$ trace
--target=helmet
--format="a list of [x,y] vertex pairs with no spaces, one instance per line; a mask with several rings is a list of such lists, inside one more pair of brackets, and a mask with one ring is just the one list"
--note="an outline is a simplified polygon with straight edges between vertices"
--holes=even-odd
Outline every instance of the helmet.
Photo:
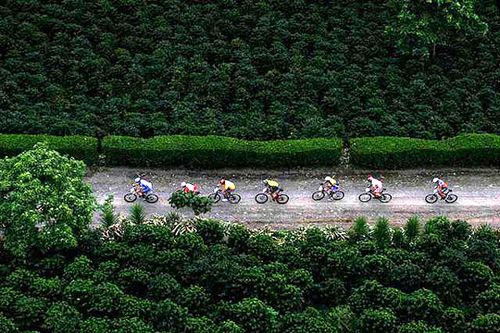
[[181,187],[185,187],[186,186],[186,182],[182,182],[181,185]]
[[225,183],[225,179],[223,177],[219,182],[221,185]]
[[263,183],[267,185],[269,181],[270,180],[267,179],[263,180]]
[[326,176],[324,180],[327,181],[332,182],[333,180],[333,178],[328,176],[327,177]]
[[139,177],[138,177],[133,180],[137,183],[140,182],[141,178]]
[[433,178],[432,182],[434,183],[438,182],[439,179],[436,177],[434,178]]
[[375,178],[371,175],[369,175],[368,178],[369,181],[373,180]]

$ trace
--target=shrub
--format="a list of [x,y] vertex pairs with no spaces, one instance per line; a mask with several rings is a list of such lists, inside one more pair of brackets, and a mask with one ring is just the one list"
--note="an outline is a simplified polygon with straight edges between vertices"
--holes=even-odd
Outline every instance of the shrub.
[[192,192],[186,193],[182,191],[175,191],[168,200],[171,206],[176,209],[180,209],[184,207],[188,207],[192,209],[195,215],[198,215],[209,212],[211,209],[213,202],[210,198],[196,194]]
[[355,219],[354,223],[348,231],[349,239],[353,241],[362,241],[368,239],[371,231],[366,218],[364,217],[359,217]]
[[5,332],[14,333],[19,332],[19,331],[13,321],[6,317],[1,313],[0,314],[0,332]]
[[402,305],[403,317],[409,320],[421,320],[432,325],[439,324],[443,314],[444,309],[440,300],[431,290],[421,289],[412,293],[405,298]]
[[392,230],[389,224],[389,223],[388,219],[384,218],[379,218],[377,221],[373,230],[373,237],[377,245],[380,249],[382,249],[386,248],[391,245]]
[[184,308],[178,305],[172,301],[167,299],[156,304],[156,305],[151,314],[151,318],[150,319],[156,329],[162,331],[182,331],[186,325],[186,323],[188,316],[188,311]]
[[44,326],[48,331],[56,333],[69,333],[76,332],[80,322],[82,318],[81,314],[73,307],[63,302],[53,304],[48,310],[45,319]]
[[483,291],[487,290],[491,283],[493,277],[493,273],[489,267],[479,262],[466,262],[463,266],[459,276],[461,285],[461,289],[463,290],[465,296],[469,298],[473,298]]
[[246,332],[263,333],[270,333],[277,332],[277,317],[278,313],[273,309],[258,299],[254,298],[248,298],[231,306],[228,310],[229,318],[243,328]]
[[500,315],[492,313],[478,316],[477,318],[472,321],[471,326],[471,333],[497,333],[500,326]]
[[22,135],[0,134],[0,158],[9,156],[10,157],[18,155],[25,151],[31,150],[37,143],[42,142],[47,143],[48,148],[57,151],[62,154],[70,156],[78,160],[82,160],[88,165],[93,165],[97,163],[98,159],[97,144],[97,140],[94,138],[82,136],[61,136],[39,135]]
[[414,321],[407,323],[400,326],[398,330],[398,333],[443,333],[443,332],[440,328],[432,327],[428,326],[425,322],[419,321]]
[[351,162],[355,167],[373,169],[399,169],[420,167],[439,166],[469,167],[476,166],[500,166],[500,136],[488,134],[467,134],[440,141],[392,137],[355,138],[351,140]]
[[209,245],[213,245],[222,242],[224,235],[224,229],[220,221],[214,220],[206,219],[208,220],[200,220],[196,222],[196,231],[204,240],[205,244]]
[[317,139],[262,141],[247,141],[224,137],[210,136],[160,136],[147,139],[141,139],[129,137],[112,136],[104,138],[103,147],[108,165],[120,165],[157,167],[176,166],[183,165],[188,167],[205,168],[238,167],[282,167],[305,166],[330,166],[339,164],[342,147],[341,140],[337,139]]
[[387,333],[396,332],[397,324],[397,319],[393,312],[389,310],[380,310],[366,309],[361,315],[359,319],[358,328],[357,332],[364,333]]

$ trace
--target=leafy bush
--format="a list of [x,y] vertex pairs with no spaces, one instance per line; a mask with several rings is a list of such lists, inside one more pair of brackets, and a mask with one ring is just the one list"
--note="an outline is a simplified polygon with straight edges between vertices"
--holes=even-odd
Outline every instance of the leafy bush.
[[173,193],[169,199],[169,202],[172,207],[176,209],[179,209],[184,207],[188,207],[192,209],[195,215],[198,215],[209,212],[211,209],[213,202],[210,198],[196,194],[192,192],[186,193],[182,191],[177,191]]
[[360,168],[383,169],[399,169],[419,167],[442,166],[466,167],[479,166],[500,166],[500,136],[483,134],[468,134],[441,141],[436,141],[406,138],[384,137],[351,139],[351,162],[353,166]]
[[359,321],[358,331],[361,333],[387,333],[396,332],[397,326],[397,319],[393,312],[389,310],[380,310],[366,309],[361,315]]
[[500,315],[492,313],[493,314],[487,314],[478,316],[477,318],[472,321],[471,326],[471,333],[493,333],[498,332],[498,328],[500,327]]

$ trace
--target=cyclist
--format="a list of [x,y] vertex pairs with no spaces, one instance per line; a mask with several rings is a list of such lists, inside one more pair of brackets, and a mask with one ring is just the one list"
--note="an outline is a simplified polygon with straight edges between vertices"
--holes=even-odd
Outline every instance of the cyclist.
[[135,186],[137,193],[140,197],[143,197],[153,190],[153,186],[151,182],[147,180],[144,176],[140,176],[134,179],[136,185]]
[[[336,191],[338,189],[338,185],[337,182],[334,177],[333,177],[328,176],[324,178],[323,186],[324,190],[325,190],[328,192]],[[330,195],[328,199],[328,200],[332,200],[334,199]]]
[[185,182],[182,182],[181,185],[182,190],[186,193],[190,193],[191,192],[195,194],[199,194],[199,191],[198,184],[193,184]]
[[273,200],[276,200],[278,193],[283,189],[280,189],[278,181],[266,179],[262,182],[266,185],[266,189],[268,193],[270,193],[271,196]]
[[380,198],[383,190],[383,186],[382,182],[371,175],[368,176],[368,181],[370,181],[371,182],[370,189],[375,198]]
[[444,181],[436,177],[431,181],[435,184],[436,184],[435,188],[435,192],[442,198],[440,199],[445,199],[447,194],[446,194],[448,190],[448,184]]
[[219,182],[220,189],[222,192],[224,196],[223,201],[227,201],[230,194],[234,191],[235,191],[236,187],[234,183],[224,178],[222,178]]

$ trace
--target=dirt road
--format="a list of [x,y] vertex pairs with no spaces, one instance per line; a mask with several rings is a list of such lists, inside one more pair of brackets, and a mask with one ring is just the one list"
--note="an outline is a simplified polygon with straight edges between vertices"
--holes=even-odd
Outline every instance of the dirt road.
[[[267,172],[263,170],[232,170],[198,171],[170,169],[172,170],[150,170],[146,172],[161,200],[155,204],[144,204],[147,214],[164,214],[173,210],[168,203],[169,196],[184,181],[197,182],[201,187],[202,194],[210,194],[221,175],[237,182],[237,191],[244,199],[237,205],[232,205],[226,202],[217,204],[207,216],[230,221],[240,222],[254,226],[261,226],[271,224],[275,228],[292,228],[310,224],[326,225],[335,224],[347,225],[357,216],[366,216],[371,222],[380,217],[388,217],[393,224],[403,224],[409,217],[416,214],[424,219],[438,215],[445,215],[453,219],[463,219],[475,224],[486,223],[500,227],[500,169],[459,170],[414,170],[383,172],[387,192],[393,195],[393,200],[385,205],[375,200],[362,204],[357,197],[367,186],[366,176],[368,172],[362,171],[352,171],[336,172],[346,198],[340,201],[330,202],[326,200],[317,203],[311,199],[311,195],[318,187],[324,177],[333,171],[326,169],[303,169],[280,172]],[[129,189],[131,181],[138,170],[126,168],[114,168],[90,173],[86,179],[93,187],[100,203],[110,194],[114,194],[116,210],[126,214],[131,205],[124,202],[123,196]],[[276,178],[290,197],[289,203],[285,205],[270,203],[260,205],[255,202],[254,197],[264,187],[261,181],[266,178]],[[424,201],[425,195],[432,192],[431,180],[435,175],[448,181],[455,194],[460,197],[455,204],[447,204],[441,201],[431,205]]]

